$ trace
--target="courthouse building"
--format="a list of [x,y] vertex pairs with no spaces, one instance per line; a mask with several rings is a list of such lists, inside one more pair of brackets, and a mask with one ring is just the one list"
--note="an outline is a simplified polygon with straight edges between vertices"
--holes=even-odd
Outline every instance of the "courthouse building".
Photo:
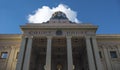
[[83,23],[79,24],[74,22],[69,21],[65,14],[59,11],[54,13],[48,22],[45,22],[40,24],[36,24],[30,23],[20,26],[22,33],[23,34],[0,34],[0,70],[120,70],[120,34],[96,34],[96,32],[98,28],[98,26],[87,23]]

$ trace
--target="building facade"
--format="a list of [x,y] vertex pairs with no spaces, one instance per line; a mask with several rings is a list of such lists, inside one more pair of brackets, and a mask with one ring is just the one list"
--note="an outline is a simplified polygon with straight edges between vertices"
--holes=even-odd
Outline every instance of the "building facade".
[[69,21],[65,14],[62,12],[59,11],[54,13],[49,21],[44,23],[38,24],[33,24],[31,23],[20,26],[22,31],[22,34],[0,34],[0,70],[120,70],[120,34],[116,35],[112,34],[111,35],[107,34],[96,34],[96,32],[98,28],[98,26],[84,23],[85,24],[80,24]]

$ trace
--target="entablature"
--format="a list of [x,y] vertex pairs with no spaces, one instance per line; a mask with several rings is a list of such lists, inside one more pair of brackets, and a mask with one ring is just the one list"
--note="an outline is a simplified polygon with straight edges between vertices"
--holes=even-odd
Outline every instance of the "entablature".
[[23,35],[31,36],[29,35],[36,36],[74,36],[89,35],[95,35],[96,33],[96,29],[97,31],[98,26],[93,25],[89,24],[28,24],[21,26],[21,29],[23,33]]
[[95,32],[91,30],[92,31],[82,30],[65,30],[61,29],[58,29],[54,30],[25,30],[23,34],[23,35],[30,36],[78,36],[91,35],[95,35]]
[[120,42],[120,34],[96,34],[96,38],[99,40],[111,40],[111,41],[115,40],[119,40]]

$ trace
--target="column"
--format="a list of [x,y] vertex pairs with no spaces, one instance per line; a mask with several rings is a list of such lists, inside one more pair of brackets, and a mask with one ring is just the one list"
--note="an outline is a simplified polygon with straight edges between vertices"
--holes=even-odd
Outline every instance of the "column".
[[107,66],[107,70],[112,70],[112,68],[111,61],[110,61],[107,48],[104,46],[103,45],[103,50],[105,58],[106,66]]
[[14,60],[15,48],[14,46],[11,46],[11,51],[10,52],[8,61],[6,70],[12,70],[12,66],[14,62],[13,60]]
[[30,59],[32,47],[32,38],[34,37],[30,37],[29,36],[27,45],[26,49],[24,62],[23,66],[23,70],[29,70],[30,63]]
[[93,49],[95,58],[97,70],[103,70],[102,67],[101,59],[100,59],[98,46],[97,44],[96,37],[94,35],[92,38]]
[[46,63],[45,70],[51,70],[51,46],[52,38],[53,37],[49,36],[47,38],[47,46],[46,59]]
[[22,37],[22,39],[20,49],[17,62],[16,69],[17,70],[21,70],[22,67],[24,54],[26,45],[26,37]]
[[68,70],[73,70],[73,64],[72,51],[72,46],[71,41],[71,37],[67,37],[67,56],[68,66]]
[[84,37],[86,38],[86,44],[87,54],[88,60],[89,70],[96,70],[94,59],[92,48],[90,40],[90,37],[88,36]]
[[[118,54],[120,54],[120,45],[117,45],[118,50]],[[119,57],[120,59],[120,56],[118,56]]]

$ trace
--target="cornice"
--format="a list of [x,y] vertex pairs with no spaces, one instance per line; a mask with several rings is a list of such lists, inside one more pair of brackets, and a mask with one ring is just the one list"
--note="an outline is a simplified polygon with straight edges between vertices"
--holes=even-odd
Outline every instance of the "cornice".
[[23,34],[0,34],[0,40],[5,39],[3,40],[8,39],[6,40],[11,39],[21,39],[22,35]]
[[120,34],[96,34],[96,38],[99,39],[105,39],[103,40],[107,39],[116,40],[120,40]]
[[75,27],[73,26],[86,27],[98,27],[98,26],[90,24],[85,23],[83,24],[81,23],[77,24],[79,23],[75,24],[71,24],[59,23],[48,24],[40,23],[41,24],[37,23],[39,24],[35,23],[29,23],[25,25],[21,25],[24,26],[30,27],[31,25],[32,27],[36,26],[34,27],[39,26],[47,26],[45,27],[50,26],[54,26],[52,27],[57,26],[68,26]]
[[33,29],[33,30],[36,29],[70,29],[74,30],[75,29],[88,30],[95,30],[96,31],[98,27],[99,26],[97,26],[90,24],[67,24],[61,23],[63,24],[59,23],[58,24],[56,23],[54,24],[28,24],[20,26],[22,31],[24,30]]

